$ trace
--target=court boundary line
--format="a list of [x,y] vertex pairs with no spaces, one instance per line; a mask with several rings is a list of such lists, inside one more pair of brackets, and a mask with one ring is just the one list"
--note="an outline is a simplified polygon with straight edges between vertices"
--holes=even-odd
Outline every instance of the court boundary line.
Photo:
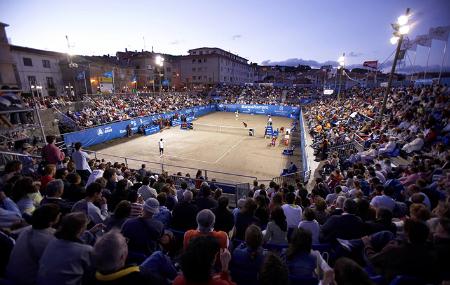
[[245,139],[247,138],[245,137],[242,138],[232,146],[229,148],[220,156],[219,157],[213,164],[216,164],[222,159],[229,153],[230,153],[232,149],[233,149],[237,146]]

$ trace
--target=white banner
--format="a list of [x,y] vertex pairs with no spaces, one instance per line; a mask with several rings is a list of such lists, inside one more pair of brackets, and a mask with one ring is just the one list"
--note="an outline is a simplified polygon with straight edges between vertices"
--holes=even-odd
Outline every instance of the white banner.
[[429,29],[429,35],[432,39],[441,40],[446,42],[448,40],[450,32],[450,26],[440,26],[438,27]]

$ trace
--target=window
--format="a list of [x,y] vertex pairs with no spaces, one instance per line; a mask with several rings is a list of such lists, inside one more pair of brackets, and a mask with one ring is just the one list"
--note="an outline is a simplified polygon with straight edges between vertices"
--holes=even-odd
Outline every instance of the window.
[[50,68],[50,61],[48,60],[42,60],[43,66],[45,68]]
[[23,62],[24,66],[33,66],[32,63],[32,59],[30,58],[23,58]]
[[167,72],[171,72],[171,68],[169,67],[167,67],[166,70]]
[[196,76],[192,76],[192,79],[195,80],[196,80]]
[[54,82],[52,77],[46,77],[47,87],[49,89],[55,89],[55,87]]
[[200,73],[202,71],[202,67],[200,67],[197,69]]
[[36,85],[36,77],[34,76],[28,76],[28,81],[30,86],[32,85]]
[[192,63],[195,63],[196,61],[196,59],[194,59],[193,58]]
[[193,66],[192,71],[195,72],[196,70],[195,66],[194,68]]

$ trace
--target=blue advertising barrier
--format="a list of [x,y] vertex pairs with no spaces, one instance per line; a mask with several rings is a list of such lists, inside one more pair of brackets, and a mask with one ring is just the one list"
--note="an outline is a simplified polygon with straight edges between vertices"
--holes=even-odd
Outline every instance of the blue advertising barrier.
[[113,139],[125,137],[127,132],[126,129],[128,125],[131,125],[131,129],[133,133],[136,133],[141,125],[148,125],[161,118],[167,119],[172,118],[176,113],[178,116],[185,115],[188,121],[194,120],[194,118],[216,111],[216,105],[212,104],[212,105],[192,107],[186,109],[148,116],[112,123],[75,132],[63,134],[65,144],[69,146],[79,141],[85,147],[87,147],[106,142]]
[[299,107],[291,106],[266,105],[256,105],[234,104],[217,104],[217,111],[234,112],[238,111],[240,113],[253,114],[268,115],[286,117],[293,118],[297,118],[299,111]]
[[146,128],[144,129],[144,133],[146,136],[149,135],[156,133],[160,131],[160,127],[158,126],[152,126],[148,128]]

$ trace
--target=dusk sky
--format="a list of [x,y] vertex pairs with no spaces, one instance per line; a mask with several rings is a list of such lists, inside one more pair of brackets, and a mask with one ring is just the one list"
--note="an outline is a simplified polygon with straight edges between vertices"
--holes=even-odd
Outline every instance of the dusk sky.
[[[286,63],[295,65],[310,60],[312,64],[336,60],[344,51],[347,55],[347,65],[358,64],[366,60],[377,60],[381,63],[391,54],[395,47],[388,42],[393,33],[390,24],[395,22],[398,16],[404,13],[407,7],[411,8],[413,25],[409,38],[428,33],[430,27],[450,25],[450,0],[350,0],[270,1],[262,0],[218,1],[211,0],[191,1],[172,0],[166,1],[133,0],[123,1],[79,0],[75,1],[27,0],[0,0],[0,21],[9,24],[7,32],[12,44],[42,49],[67,52],[66,34],[73,45],[72,52],[76,54],[89,55],[115,54],[119,49],[140,50],[144,48],[144,40],[146,49],[171,54],[187,54],[187,50],[203,46],[216,47],[239,54],[253,62],[266,64],[275,63]],[[444,42],[434,40],[431,51],[430,65],[441,65]],[[425,65],[428,48],[418,46],[416,64]],[[449,50],[444,65],[449,66]],[[408,54],[412,62],[414,53]]]

